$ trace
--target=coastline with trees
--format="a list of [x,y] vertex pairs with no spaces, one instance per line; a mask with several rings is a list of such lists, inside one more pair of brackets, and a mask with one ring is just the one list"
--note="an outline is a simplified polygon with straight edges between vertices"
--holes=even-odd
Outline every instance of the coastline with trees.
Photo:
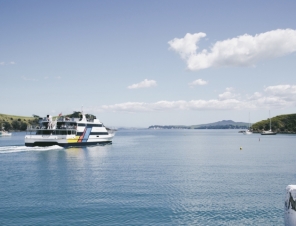
[[[296,134],[296,114],[285,114],[287,115],[282,115],[276,116],[271,118],[271,130],[278,133],[283,134]],[[270,120],[268,117],[268,119],[260,121],[255,123],[251,126],[251,130],[255,133],[261,133],[262,131],[266,131],[270,129]]]

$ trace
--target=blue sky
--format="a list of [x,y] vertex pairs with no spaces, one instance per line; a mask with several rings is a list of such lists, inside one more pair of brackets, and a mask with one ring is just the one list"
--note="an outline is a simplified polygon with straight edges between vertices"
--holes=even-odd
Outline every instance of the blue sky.
[[267,118],[269,109],[273,116],[281,114],[296,113],[296,12],[296,1],[165,1],[137,1],[133,0],[117,1],[0,1],[0,80],[1,90],[0,113],[29,116],[35,114],[42,116],[48,114],[56,115],[60,113],[66,114],[83,107],[85,112],[94,114],[108,126],[127,126],[146,127],[157,124],[166,125],[193,125],[223,120],[248,121],[249,111],[252,123]]

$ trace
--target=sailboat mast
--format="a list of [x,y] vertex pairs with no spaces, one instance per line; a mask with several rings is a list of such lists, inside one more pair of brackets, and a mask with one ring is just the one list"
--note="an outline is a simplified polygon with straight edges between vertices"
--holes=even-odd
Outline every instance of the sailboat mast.
[[250,111],[249,113],[249,130],[250,128]]
[[270,115],[270,111],[269,109],[269,113],[270,123],[270,132],[271,130],[271,119]]

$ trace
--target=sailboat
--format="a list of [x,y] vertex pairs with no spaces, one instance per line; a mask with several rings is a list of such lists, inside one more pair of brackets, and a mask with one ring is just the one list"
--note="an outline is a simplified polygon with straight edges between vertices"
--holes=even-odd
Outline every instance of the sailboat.
[[264,131],[260,134],[263,135],[276,135],[277,133],[272,131],[271,128],[271,123],[270,110],[269,112],[270,126],[270,130],[266,131]]
[[249,126],[247,130],[242,132],[244,133],[242,134],[246,135],[249,135],[253,133],[250,129],[250,112],[249,115]]

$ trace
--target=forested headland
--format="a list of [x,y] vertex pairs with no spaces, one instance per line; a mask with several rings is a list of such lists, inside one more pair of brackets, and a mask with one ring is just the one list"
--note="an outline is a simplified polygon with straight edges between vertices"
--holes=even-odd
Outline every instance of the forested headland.
[[22,131],[26,130],[28,125],[30,124],[34,124],[38,123],[39,117],[39,116],[26,117],[22,116],[16,116],[12,115],[0,114],[0,129],[2,129],[2,128],[7,131],[12,131],[10,130],[18,131]]
[[[277,116],[271,118],[271,130],[278,133],[296,133],[296,114],[289,114],[285,115],[281,115]],[[266,130],[265,131],[270,129],[270,120],[268,119],[266,119],[253,124],[250,128],[254,131],[252,132],[260,132],[264,130]]]

